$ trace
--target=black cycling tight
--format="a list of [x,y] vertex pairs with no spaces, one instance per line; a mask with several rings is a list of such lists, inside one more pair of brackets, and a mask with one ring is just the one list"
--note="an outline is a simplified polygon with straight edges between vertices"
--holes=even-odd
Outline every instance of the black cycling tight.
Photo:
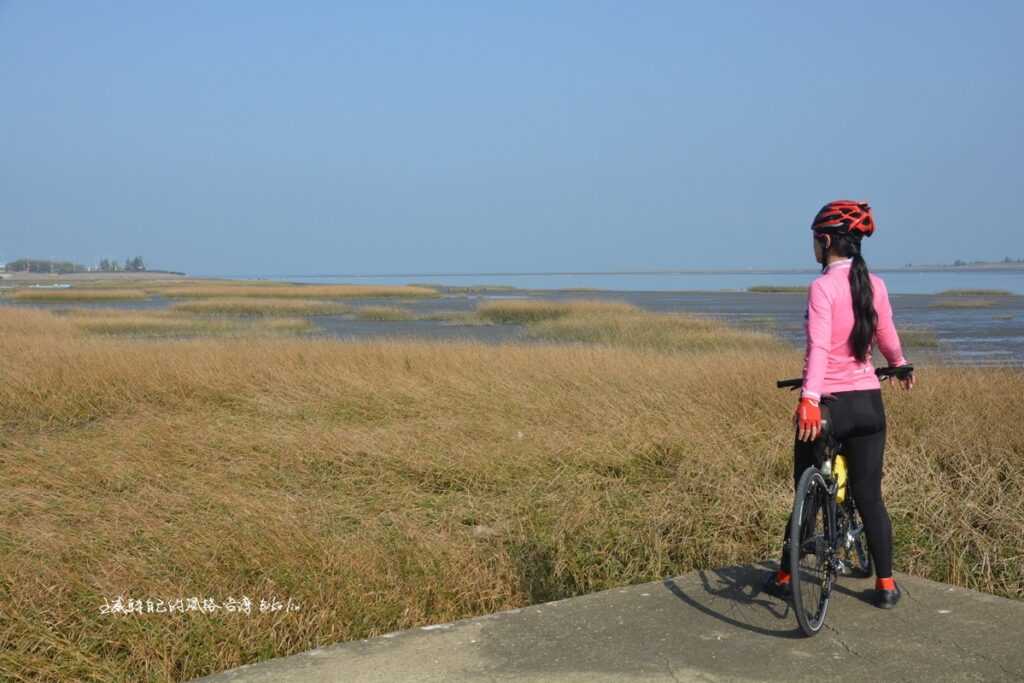
[[[843,442],[848,470],[848,485],[862,518],[877,577],[886,578],[892,576],[892,539],[891,522],[881,495],[881,484],[886,433],[886,420],[880,389],[839,392],[824,397],[822,402],[828,409],[834,434]],[[820,440],[813,442],[794,442],[794,487],[806,468],[816,464],[815,449],[821,447]],[[790,571],[787,553],[783,552],[782,569]],[[789,524],[784,535],[787,541]]]

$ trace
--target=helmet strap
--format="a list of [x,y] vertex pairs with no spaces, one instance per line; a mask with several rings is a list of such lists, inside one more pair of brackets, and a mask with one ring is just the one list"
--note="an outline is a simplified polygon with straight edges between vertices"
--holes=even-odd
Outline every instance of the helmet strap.
[[823,271],[827,267],[828,259],[828,253],[832,242],[831,235],[823,232],[815,232],[815,238],[822,246],[821,257],[819,261]]

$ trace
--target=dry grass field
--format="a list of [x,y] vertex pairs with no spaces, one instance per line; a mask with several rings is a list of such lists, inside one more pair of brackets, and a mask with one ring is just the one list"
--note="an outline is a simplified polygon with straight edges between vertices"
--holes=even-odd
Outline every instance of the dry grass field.
[[416,314],[410,310],[395,306],[362,306],[355,309],[354,313],[357,318],[362,320],[393,321],[412,320],[417,318]]
[[141,289],[107,288],[75,288],[59,289],[37,288],[20,288],[13,291],[9,296],[16,301],[60,302],[141,300],[147,298],[147,293]]
[[102,308],[81,308],[59,309],[53,312],[70,321],[73,327],[80,331],[95,334],[135,337],[166,337],[179,338],[217,336],[249,336],[266,334],[310,332],[313,328],[312,322],[303,317],[287,317],[244,319],[228,316],[191,315],[185,312],[163,309],[148,309],[142,310]]
[[337,315],[349,312],[352,308],[346,304],[329,301],[277,298],[216,297],[207,299],[201,299],[172,304],[171,310],[181,312],[207,315],[246,316],[312,316]]
[[529,300],[504,300],[484,302],[477,307],[477,315],[482,319],[497,323],[506,323],[527,324],[564,318],[570,315],[579,318],[597,315],[605,316],[637,313],[642,310],[628,303],[596,299],[579,299],[567,302],[557,301]]
[[[548,343],[493,345],[471,342],[377,341],[359,342],[260,336],[167,340],[90,334],[70,315],[0,306],[0,680],[180,680],[317,646],[650,580],[691,570],[776,557],[791,498],[791,394],[774,389],[774,380],[799,374],[800,354],[764,336],[685,316],[662,316],[623,309],[541,315],[516,309]],[[1024,598],[1024,435],[1017,396],[1024,392],[1024,371],[923,366],[913,393],[885,389],[890,430],[884,487],[895,528],[896,569],[1017,599]],[[299,610],[264,613],[102,613],[103,604],[121,595],[138,600],[291,598]]]
[[159,290],[164,297],[183,298],[235,297],[321,299],[338,299],[392,297],[413,298],[441,296],[432,288],[402,285],[303,285],[276,283],[264,283],[254,284],[250,282],[229,284],[197,285],[164,288]]

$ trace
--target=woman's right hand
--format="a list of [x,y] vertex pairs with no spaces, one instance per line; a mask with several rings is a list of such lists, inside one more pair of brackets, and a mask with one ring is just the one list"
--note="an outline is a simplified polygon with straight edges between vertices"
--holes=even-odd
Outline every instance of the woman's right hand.
[[821,432],[821,413],[819,403],[808,398],[804,397],[800,401],[794,413],[794,420],[797,430],[797,439],[801,441],[805,441],[809,442],[815,440]]

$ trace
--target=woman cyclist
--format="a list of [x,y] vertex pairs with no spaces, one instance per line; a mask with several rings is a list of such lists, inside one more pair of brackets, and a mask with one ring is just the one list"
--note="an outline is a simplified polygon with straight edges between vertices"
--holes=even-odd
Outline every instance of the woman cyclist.
[[[850,487],[863,520],[876,575],[874,604],[884,608],[894,607],[902,594],[892,578],[891,522],[880,493],[886,430],[886,421],[879,382],[872,363],[871,350],[874,341],[891,366],[907,365],[901,349],[884,280],[870,273],[861,254],[861,240],[874,232],[875,226],[870,207],[864,202],[840,200],[827,203],[817,214],[812,224],[814,253],[824,272],[809,287],[805,329],[807,338],[801,397],[794,416],[797,431],[794,449],[794,483],[798,482],[804,470],[816,463],[815,450],[821,429],[821,401],[829,407],[833,433],[844,442]],[[786,597],[792,589],[788,553],[783,551],[781,568],[766,580],[765,589],[775,596]],[[912,375],[900,381],[906,390],[913,386]]]

